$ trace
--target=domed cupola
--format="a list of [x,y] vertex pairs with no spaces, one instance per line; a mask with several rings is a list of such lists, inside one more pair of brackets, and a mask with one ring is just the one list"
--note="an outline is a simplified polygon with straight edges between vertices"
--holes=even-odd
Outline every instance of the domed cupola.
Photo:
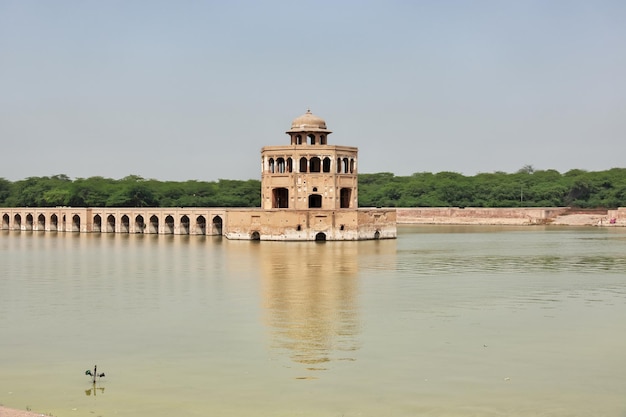
[[327,127],[325,120],[311,113],[308,109],[306,113],[296,118],[292,122],[291,129],[286,132],[291,138],[291,144],[296,145],[308,144],[313,145],[327,145],[327,135],[332,133]]

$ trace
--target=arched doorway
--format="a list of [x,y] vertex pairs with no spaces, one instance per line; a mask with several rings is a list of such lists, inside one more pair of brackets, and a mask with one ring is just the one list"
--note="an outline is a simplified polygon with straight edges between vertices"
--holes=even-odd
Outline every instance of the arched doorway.
[[273,196],[273,208],[289,208],[289,192],[287,188],[276,188],[272,190]]
[[350,208],[351,196],[351,189],[349,188],[342,188],[340,191],[340,208]]
[[260,233],[257,231],[253,231],[251,234],[251,240],[258,241],[260,241]]
[[45,222],[46,224],[45,215],[43,214],[39,214],[38,219],[37,230],[44,231],[45,229]]
[[315,239],[316,242],[321,242],[326,241],[326,234],[322,232],[320,232],[316,234]]
[[2,217],[2,229],[5,230],[9,229],[9,219],[10,219],[9,215],[5,213]]

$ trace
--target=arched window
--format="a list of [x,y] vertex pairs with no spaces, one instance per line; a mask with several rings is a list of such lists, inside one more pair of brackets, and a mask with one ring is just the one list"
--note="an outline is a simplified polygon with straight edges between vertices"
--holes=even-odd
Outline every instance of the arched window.
[[336,171],[337,173],[341,173],[341,158],[337,158]]
[[302,145],[302,137],[301,135],[297,135],[296,138],[296,144],[298,145]]
[[301,157],[303,158],[300,158],[300,163],[299,172],[304,173],[308,172],[307,171],[308,160],[304,157]]
[[349,162],[348,158],[344,158],[343,161],[343,173],[348,173],[349,171]]
[[286,169],[285,159],[281,157],[282,158],[278,158],[276,162],[277,166],[277,172],[280,173],[284,173]]
[[331,160],[329,157],[325,157],[323,160],[323,172],[328,173],[330,172],[331,168]]
[[275,163],[273,158],[270,158],[269,161],[269,171],[270,173],[274,173],[275,167]]
[[291,173],[292,171],[293,173],[293,162],[292,158],[287,158],[287,172]]
[[321,161],[319,157],[314,157],[310,159],[310,172],[321,172]]
[[356,160],[352,159],[350,161],[350,173],[354,173],[355,169],[355,161]]
[[316,143],[316,139],[314,134],[309,134],[307,137],[311,145],[315,145]]
[[321,136],[320,134],[320,143],[321,145],[325,145],[327,144],[326,137],[326,136],[322,134]]

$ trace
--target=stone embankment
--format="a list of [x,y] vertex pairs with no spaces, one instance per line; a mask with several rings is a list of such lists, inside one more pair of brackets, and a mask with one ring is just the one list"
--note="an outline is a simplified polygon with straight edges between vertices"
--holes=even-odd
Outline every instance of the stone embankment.
[[442,224],[465,225],[550,225],[573,226],[626,226],[626,208],[620,208],[616,210],[577,210],[565,207],[551,208],[461,208],[397,208],[397,224]]

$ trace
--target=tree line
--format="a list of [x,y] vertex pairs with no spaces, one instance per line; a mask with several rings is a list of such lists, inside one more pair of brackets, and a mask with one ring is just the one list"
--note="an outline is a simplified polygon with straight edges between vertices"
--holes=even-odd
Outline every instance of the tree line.
[[[555,170],[535,170],[529,165],[514,173],[495,172],[466,176],[455,172],[415,173],[410,176],[396,176],[390,173],[359,174],[359,207],[547,207],[613,208],[626,206],[626,168],[614,168],[609,170],[592,172],[575,169],[562,174]],[[119,179],[96,177],[71,179],[63,174],[46,177],[32,177],[12,182],[0,177],[0,206],[11,207],[48,207],[63,206],[86,207],[261,207],[261,184],[259,180],[220,180],[211,182],[191,180],[185,181],[160,181],[132,175]]]

